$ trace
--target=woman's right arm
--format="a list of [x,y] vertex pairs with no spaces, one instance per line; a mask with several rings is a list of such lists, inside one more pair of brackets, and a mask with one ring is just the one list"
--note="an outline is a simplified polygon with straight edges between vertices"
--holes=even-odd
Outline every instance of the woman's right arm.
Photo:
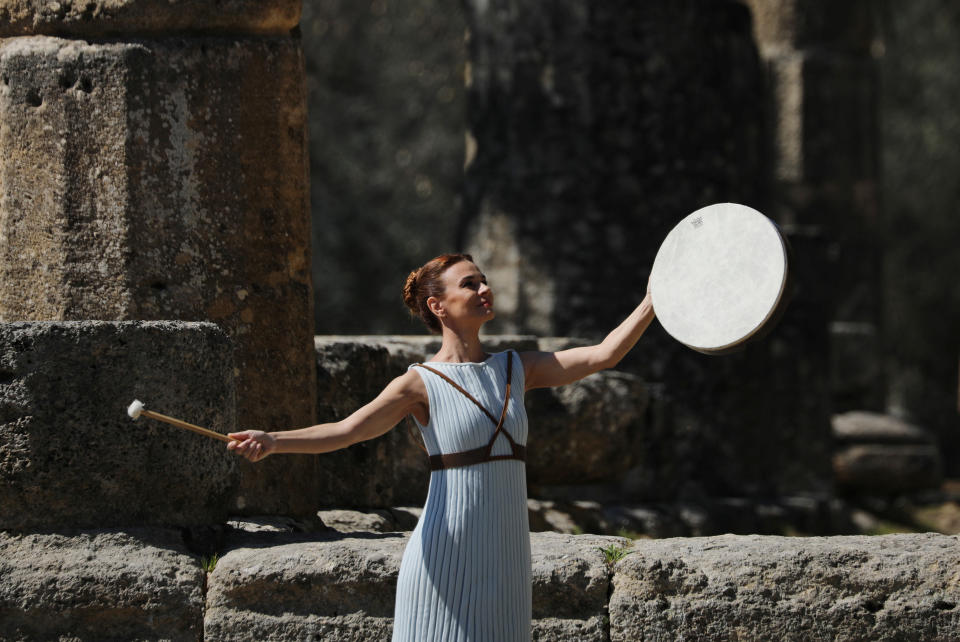
[[408,414],[425,415],[427,394],[421,377],[411,370],[395,379],[373,400],[339,422],[315,425],[302,429],[269,433],[257,430],[247,430],[228,434],[232,441],[227,444],[227,448],[255,462],[271,454],[288,453],[326,453],[377,437],[389,431]]

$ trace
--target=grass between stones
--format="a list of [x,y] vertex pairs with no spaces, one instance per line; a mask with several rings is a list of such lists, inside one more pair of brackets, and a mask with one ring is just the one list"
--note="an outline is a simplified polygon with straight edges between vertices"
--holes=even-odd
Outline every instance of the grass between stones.
[[613,565],[631,552],[624,546],[619,546],[614,544],[604,547],[597,547],[603,553],[605,562],[609,566]]

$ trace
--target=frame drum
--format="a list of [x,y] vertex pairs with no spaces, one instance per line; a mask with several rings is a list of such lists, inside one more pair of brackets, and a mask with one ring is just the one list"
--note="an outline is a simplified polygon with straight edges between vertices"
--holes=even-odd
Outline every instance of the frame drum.
[[731,352],[760,337],[777,322],[789,298],[790,248],[776,224],[758,211],[740,204],[722,203],[705,207],[685,217],[668,234],[658,251],[651,271],[650,285],[655,313],[663,328],[678,341],[695,350],[708,354],[722,354]]

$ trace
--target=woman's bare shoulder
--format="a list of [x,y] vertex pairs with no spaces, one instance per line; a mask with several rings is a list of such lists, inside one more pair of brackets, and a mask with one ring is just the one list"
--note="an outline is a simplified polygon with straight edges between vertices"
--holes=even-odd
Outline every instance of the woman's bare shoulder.
[[426,387],[421,376],[411,368],[401,375],[397,377],[389,384],[388,388],[393,387],[404,396],[413,395],[419,398],[426,398]]

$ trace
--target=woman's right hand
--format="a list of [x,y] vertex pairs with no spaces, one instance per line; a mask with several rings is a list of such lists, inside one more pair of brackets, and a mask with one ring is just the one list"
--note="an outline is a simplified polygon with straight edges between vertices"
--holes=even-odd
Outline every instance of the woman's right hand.
[[258,462],[273,452],[276,446],[276,439],[268,433],[258,430],[246,430],[227,434],[232,441],[227,443],[227,449],[232,451],[239,455],[243,456],[251,462]]

